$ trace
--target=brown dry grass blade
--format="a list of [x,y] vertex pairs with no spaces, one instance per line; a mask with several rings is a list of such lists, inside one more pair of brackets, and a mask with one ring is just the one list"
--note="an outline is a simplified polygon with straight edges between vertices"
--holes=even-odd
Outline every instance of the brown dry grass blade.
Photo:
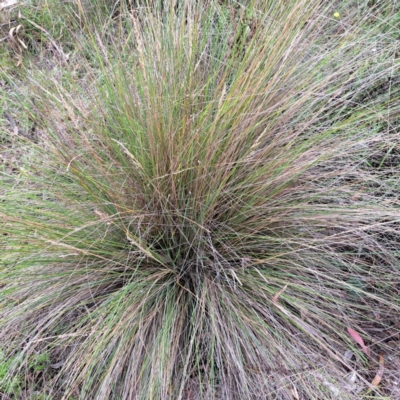
[[274,295],[273,299],[272,299],[274,303],[277,303],[281,294],[285,291],[288,285],[287,283],[279,292]]

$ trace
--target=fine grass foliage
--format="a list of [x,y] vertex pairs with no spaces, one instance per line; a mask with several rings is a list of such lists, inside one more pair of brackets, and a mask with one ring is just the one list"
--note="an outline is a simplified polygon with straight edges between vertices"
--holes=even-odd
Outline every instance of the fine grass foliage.
[[[0,350],[0,392],[2,395],[13,396],[13,398],[29,398],[33,400],[47,399],[52,398],[43,393],[40,393],[41,385],[43,382],[39,379],[41,374],[49,367],[50,361],[49,353],[34,354],[29,360],[27,367],[28,374],[24,376],[21,374],[14,374],[11,376],[10,371],[13,371],[15,367],[19,362],[18,357],[7,357],[4,351]],[[30,374],[29,378],[33,378],[33,382],[30,382],[32,388],[26,388],[29,384],[25,378]],[[32,392],[28,395],[30,389],[36,389]]]
[[[25,85],[12,84],[39,130],[36,142],[23,138],[7,151],[20,155],[14,169],[1,171],[0,202],[0,249],[0,338],[8,365],[4,377],[23,376],[35,360],[37,373],[48,372],[43,384],[53,399],[303,399],[322,398],[359,399],[367,390],[378,365],[377,352],[386,347],[375,334],[393,324],[400,310],[399,223],[400,108],[398,43],[393,40],[398,14],[386,1],[363,7],[352,1],[338,10],[334,2],[311,0],[225,2],[212,0],[201,2],[138,2],[132,7],[122,1],[118,10],[114,7],[101,27],[83,7],[80,16],[85,25],[76,36],[69,61],[52,69],[27,68]],[[369,357],[359,349],[345,328],[355,329],[372,349]],[[344,355],[350,348],[360,361],[357,369]],[[351,386],[344,377],[353,370],[359,384]],[[384,395],[384,389],[373,387],[377,395]]]
[[4,393],[8,395],[13,395],[18,396],[20,392],[20,384],[21,384],[19,376],[15,376],[11,378],[6,379],[8,372],[13,361],[14,360],[6,357],[3,351],[0,351],[0,392]]

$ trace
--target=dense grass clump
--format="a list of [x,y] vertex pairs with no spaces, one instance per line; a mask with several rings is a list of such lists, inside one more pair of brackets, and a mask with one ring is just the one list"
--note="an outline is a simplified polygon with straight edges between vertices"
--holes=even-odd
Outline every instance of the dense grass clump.
[[[384,332],[400,312],[400,271],[399,242],[400,80],[395,7],[384,1],[376,5],[348,1],[344,9],[335,9],[335,3],[315,0],[210,2],[154,2],[120,7],[109,16],[108,27],[81,28],[68,63],[50,70],[28,70],[28,87],[14,89],[29,94],[28,109],[38,128],[37,144],[26,141],[8,151],[21,155],[12,171],[2,171],[0,206],[2,257],[0,263],[0,342],[10,365],[9,375],[26,376],[32,358],[45,353],[54,367],[36,373],[42,392],[54,399],[285,399],[360,398],[378,367],[377,352],[385,348],[376,332]],[[347,327],[359,333],[371,349],[368,357],[349,335]],[[359,360],[356,367],[345,353],[350,348]],[[353,371],[358,383],[345,379]],[[20,394],[28,391],[28,383],[22,384]]]

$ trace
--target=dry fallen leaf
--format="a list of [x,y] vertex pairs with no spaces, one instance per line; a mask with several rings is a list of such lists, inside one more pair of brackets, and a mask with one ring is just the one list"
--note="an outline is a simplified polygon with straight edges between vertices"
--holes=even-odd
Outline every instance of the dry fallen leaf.
[[370,351],[368,347],[365,344],[361,336],[354,330],[348,327],[347,329],[352,338],[360,345],[366,355],[368,356],[370,355]]
[[382,354],[380,354],[379,359],[379,367],[377,372],[376,375],[371,383],[372,386],[375,387],[381,382],[383,376],[384,368],[384,359]]

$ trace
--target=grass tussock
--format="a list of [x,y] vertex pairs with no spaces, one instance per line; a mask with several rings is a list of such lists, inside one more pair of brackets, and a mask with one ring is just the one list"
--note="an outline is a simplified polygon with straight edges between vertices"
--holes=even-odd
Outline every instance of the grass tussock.
[[[0,279],[0,339],[10,365],[8,376],[26,373],[37,354],[47,354],[51,361],[35,375],[42,392],[54,399],[305,399],[322,398],[359,399],[377,367],[376,353],[385,346],[373,332],[384,331],[395,320],[400,308],[399,228],[400,102],[400,77],[394,8],[387,2],[362,7],[356,1],[339,10],[330,1],[284,1],[144,3],[129,7],[124,3],[109,13],[108,29],[92,27],[88,18],[70,57],[59,69],[27,71],[30,113],[39,129],[37,144],[26,140],[8,151],[25,152],[12,171],[3,170],[0,190],[1,244]],[[368,358],[347,333],[347,326],[361,334],[373,351]],[[349,348],[360,358],[357,369],[344,354]],[[358,384],[351,386],[344,377],[355,370]],[[21,384],[17,397],[28,391],[26,382]]]

